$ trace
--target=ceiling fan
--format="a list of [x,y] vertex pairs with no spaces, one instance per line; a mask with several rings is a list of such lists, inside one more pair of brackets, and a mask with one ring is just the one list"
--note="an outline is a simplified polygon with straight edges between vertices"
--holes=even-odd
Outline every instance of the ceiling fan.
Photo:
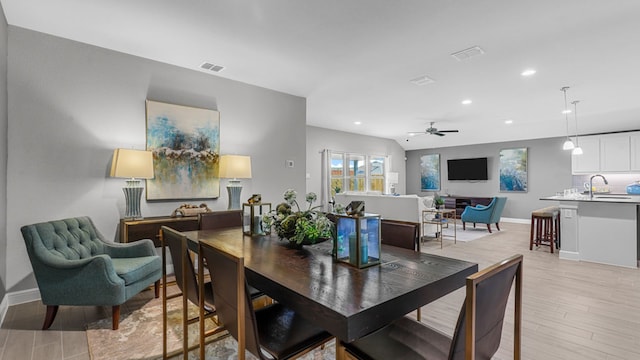
[[425,129],[424,131],[416,132],[409,132],[409,135],[413,136],[418,135],[427,134],[432,135],[443,136],[447,135],[444,133],[456,133],[460,131],[458,130],[438,130],[438,129],[433,127],[433,126],[435,122],[430,122],[430,124],[429,128]]

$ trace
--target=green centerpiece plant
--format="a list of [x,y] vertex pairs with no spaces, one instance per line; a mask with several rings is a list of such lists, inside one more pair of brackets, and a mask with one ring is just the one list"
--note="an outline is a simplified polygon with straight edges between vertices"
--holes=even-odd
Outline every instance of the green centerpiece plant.
[[299,246],[317,243],[332,238],[334,224],[319,210],[322,206],[312,206],[317,199],[317,195],[313,192],[307,193],[305,199],[308,205],[306,210],[301,210],[297,200],[297,192],[292,189],[288,189],[283,196],[285,201],[277,205],[276,209],[264,215],[262,219],[264,229],[274,229],[280,239],[287,240],[291,243]]

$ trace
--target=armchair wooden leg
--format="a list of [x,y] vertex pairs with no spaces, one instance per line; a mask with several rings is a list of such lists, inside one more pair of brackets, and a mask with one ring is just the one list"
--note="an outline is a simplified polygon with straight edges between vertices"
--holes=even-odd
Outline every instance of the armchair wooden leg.
[[59,306],[57,305],[47,305],[47,307],[45,319],[43,325],[42,330],[47,330],[52,324],[57,314],[57,313]]
[[155,298],[159,298],[160,292],[160,280],[159,280],[155,282],[154,287],[154,292]]
[[466,230],[466,223],[464,222],[462,223],[463,227],[463,230]]
[[120,305],[116,305],[112,307],[112,329],[114,330],[118,330],[119,326],[120,310]]
[[493,233],[492,232],[490,225],[491,224],[487,224],[487,228],[489,233]]
[[500,223],[495,223],[497,230],[500,231],[499,224]]

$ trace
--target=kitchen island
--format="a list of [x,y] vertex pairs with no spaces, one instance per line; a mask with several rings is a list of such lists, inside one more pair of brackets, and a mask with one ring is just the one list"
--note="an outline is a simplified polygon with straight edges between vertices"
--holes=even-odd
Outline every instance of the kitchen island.
[[639,214],[640,196],[628,195],[595,194],[592,199],[587,195],[579,195],[575,197],[553,196],[544,198],[540,200],[558,201],[561,214],[561,248],[559,254],[560,258],[593,262],[633,268],[637,268],[640,257],[639,239],[640,229]]

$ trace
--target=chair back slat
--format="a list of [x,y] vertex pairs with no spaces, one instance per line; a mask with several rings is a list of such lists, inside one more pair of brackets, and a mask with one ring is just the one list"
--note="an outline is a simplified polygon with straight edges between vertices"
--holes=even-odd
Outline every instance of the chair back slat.
[[174,271],[176,283],[181,291],[186,294],[188,299],[194,304],[199,305],[198,287],[193,262],[187,247],[187,238],[180,232],[168,227],[164,226],[161,229],[161,238],[164,245],[168,248],[171,255]]
[[240,210],[229,210],[227,211],[216,211],[198,214],[198,218],[199,230],[211,230],[223,228],[243,226],[242,211]]
[[382,219],[381,222],[381,243],[383,244],[395,246],[416,251],[420,251],[420,243],[419,239],[420,227],[420,223],[396,220]]
[[[515,255],[501,262],[483,270],[467,278],[467,294],[458,319],[449,354],[449,360],[476,359],[489,359],[496,353],[500,344],[505,313],[510,292],[514,279],[516,279],[516,323],[521,315],[518,303],[520,296],[517,292],[522,290],[519,285],[523,255]],[[520,353],[518,349],[513,353]]]
[[[219,320],[223,323],[230,335],[238,341],[239,349],[245,349],[261,359],[265,359],[260,349],[259,339],[256,319],[246,280],[244,276],[244,259],[241,255],[215,247],[205,243],[200,243],[199,251],[208,267],[213,283],[214,300]],[[239,359],[244,358],[244,353],[238,350]]]

